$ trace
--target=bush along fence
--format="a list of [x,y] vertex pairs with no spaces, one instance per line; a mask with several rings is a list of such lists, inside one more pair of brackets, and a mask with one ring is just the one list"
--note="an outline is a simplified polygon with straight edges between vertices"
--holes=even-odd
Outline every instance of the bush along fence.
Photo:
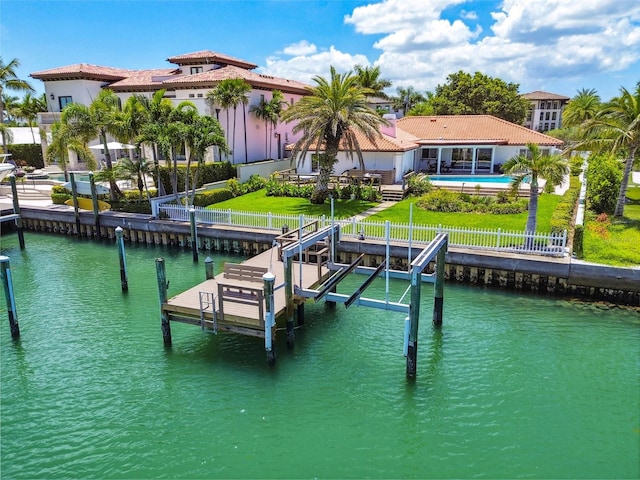
[[[567,231],[547,233],[469,228],[428,225],[402,224],[394,223],[389,225],[389,240],[393,242],[406,242],[412,244],[426,244],[432,241],[438,233],[449,233],[449,246],[470,249],[561,257],[566,256],[567,238]],[[217,209],[206,209],[194,207],[196,223],[212,225],[225,225],[244,228],[278,231],[285,229],[295,229],[311,221],[319,221],[321,228],[331,224],[332,219],[327,217],[284,215],[269,213],[259,213]],[[386,222],[376,222],[352,218],[332,220],[335,223],[341,225],[341,237],[359,240],[386,241]],[[190,222],[189,209],[179,205],[163,204],[157,206],[159,218],[185,222]]]

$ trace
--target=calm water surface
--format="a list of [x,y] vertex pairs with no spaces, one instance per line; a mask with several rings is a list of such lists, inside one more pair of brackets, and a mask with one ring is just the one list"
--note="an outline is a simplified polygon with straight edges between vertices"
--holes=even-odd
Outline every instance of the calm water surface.
[[[445,290],[444,327],[434,332],[430,322],[432,286],[424,285],[416,383],[407,383],[402,353],[403,315],[339,304],[335,309],[308,302],[305,328],[297,331],[295,350],[289,351],[280,334],[276,368],[267,368],[262,340],[247,337],[206,335],[194,326],[172,324],[173,348],[165,349],[162,342],[154,258],[165,257],[171,296],[204,279],[204,264],[194,265],[189,252],[127,245],[130,293],[121,293],[116,246],[53,236],[27,234],[27,250],[20,252],[15,234],[1,237],[1,253],[11,258],[21,332],[20,342],[11,341],[3,295],[0,306],[1,386],[0,477],[5,478],[455,478],[639,478],[640,470],[640,314],[635,311],[448,284]],[[391,300],[399,300],[407,283],[391,281]],[[368,289],[368,296],[384,298],[384,279]],[[353,275],[339,288],[344,294],[363,279]],[[240,259],[215,255],[217,272],[225,261]]]

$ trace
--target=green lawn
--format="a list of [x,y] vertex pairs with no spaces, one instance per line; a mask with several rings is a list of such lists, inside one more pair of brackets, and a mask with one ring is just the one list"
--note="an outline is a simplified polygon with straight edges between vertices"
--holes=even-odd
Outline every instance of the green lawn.
[[628,187],[627,198],[631,201],[625,206],[624,215],[620,220],[611,216],[610,224],[606,229],[606,234],[597,228],[597,223],[593,214],[588,214],[586,218],[583,247],[583,259],[589,262],[619,266],[640,266],[640,187]]
[[[230,209],[236,211],[241,211],[287,215],[293,215],[324,216],[331,217],[331,205],[329,200],[322,205],[311,204],[309,200],[304,198],[280,197],[270,197],[266,195],[266,189],[244,195],[206,207],[212,209]],[[336,200],[334,204],[334,212],[335,218],[349,218],[377,205],[375,202],[367,202],[356,200]]]
[[[423,210],[414,205],[413,210],[413,220],[415,224],[478,228],[524,231],[526,224],[527,212],[516,214],[497,215],[472,213],[443,213]],[[373,221],[384,221],[388,220],[392,223],[409,223],[409,216],[410,204],[416,202],[417,198],[408,198],[387,209],[367,218]],[[561,196],[544,194],[539,197],[537,231],[545,233],[550,231],[550,219],[557,203],[561,200]]]

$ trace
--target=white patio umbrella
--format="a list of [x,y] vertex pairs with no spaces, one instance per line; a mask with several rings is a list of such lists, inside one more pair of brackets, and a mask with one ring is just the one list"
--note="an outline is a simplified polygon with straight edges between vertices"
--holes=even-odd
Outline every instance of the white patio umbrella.
[[[135,145],[126,144],[114,141],[106,143],[108,150],[114,150],[117,152],[117,150],[131,150],[135,149]],[[104,150],[104,144],[93,145],[89,146],[90,149],[97,150]],[[116,160],[117,158],[117,153],[116,154]]]

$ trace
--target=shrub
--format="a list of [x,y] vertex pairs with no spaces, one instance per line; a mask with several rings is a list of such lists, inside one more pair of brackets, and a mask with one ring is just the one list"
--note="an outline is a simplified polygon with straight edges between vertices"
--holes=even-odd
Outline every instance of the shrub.
[[230,189],[226,188],[219,189],[211,190],[204,192],[196,194],[194,200],[194,206],[203,207],[224,201],[230,199],[234,197],[233,193]]
[[583,225],[576,225],[574,232],[573,243],[573,252],[578,258],[582,258],[583,256],[584,233],[584,229]]
[[590,157],[588,168],[586,172],[587,186],[587,199],[589,208],[596,213],[607,213],[611,214],[614,212],[623,175],[622,164],[613,157],[609,156],[598,156],[594,155]]
[[8,152],[12,155],[12,159],[17,165],[30,166],[36,168],[44,168],[44,162],[42,152],[42,148],[40,144],[25,144],[23,145],[8,145]]
[[470,212],[500,214],[512,214],[521,213],[527,210],[528,204],[527,199],[511,199],[504,197],[500,203],[495,198],[487,196],[477,196],[464,193],[450,191],[442,189],[436,189],[417,200],[417,205],[421,208],[432,211],[445,212]]
[[[200,166],[200,170],[196,187],[198,188],[205,184],[231,179],[237,176],[236,167],[228,162],[216,162],[204,164]],[[171,175],[172,169],[162,165],[159,169],[160,177],[166,190],[167,194],[173,193],[171,181]],[[178,165],[177,171],[178,175],[178,191],[184,191],[186,169],[186,165]],[[196,171],[197,165],[191,165],[191,172],[192,178]],[[156,180],[154,171],[154,181]]]
[[554,233],[561,233],[565,230],[570,231],[572,226],[575,211],[577,206],[577,202],[580,192],[580,182],[578,177],[570,177],[570,184],[568,190],[564,193],[560,202],[556,205],[550,221],[551,231]]
[[424,175],[411,175],[408,180],[408,191],[410,195],[417,196],[421,196],[433,190],[433,185],[431,181],[428,176]]
[[53,193],[52,191],[51,198],[53,203],[56,204],[64,204],[68,199],[72,198],[72,195],[68,193]]

